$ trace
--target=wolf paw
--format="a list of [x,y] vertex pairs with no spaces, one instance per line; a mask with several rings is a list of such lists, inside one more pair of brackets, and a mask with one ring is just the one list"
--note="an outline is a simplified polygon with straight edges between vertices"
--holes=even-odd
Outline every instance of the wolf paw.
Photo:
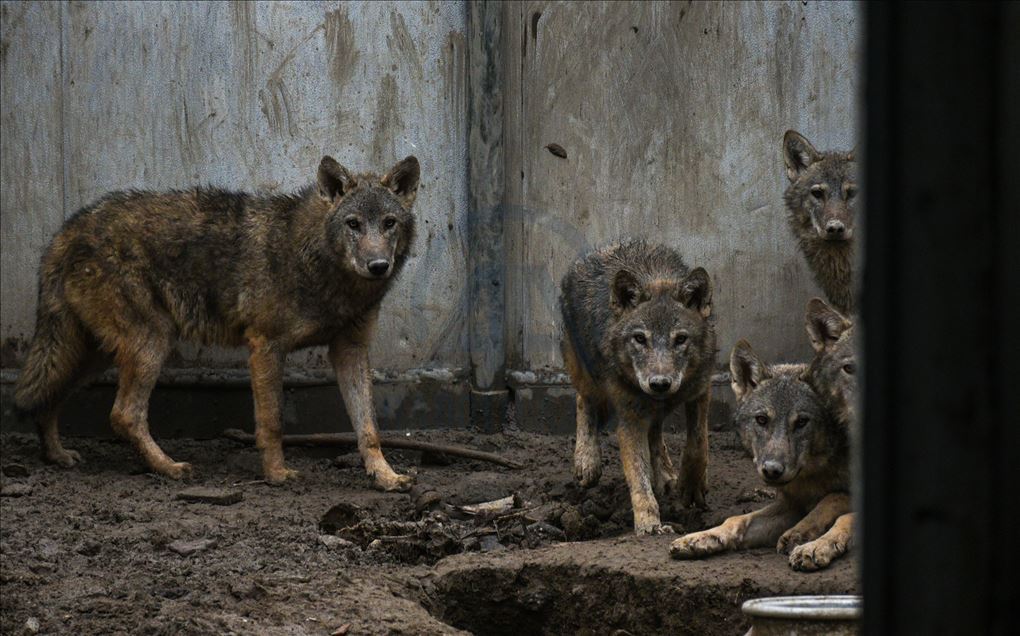
[[414,477],[409,475],[401,475],[391,471],[389,474],[384,474],[376,473],[375,478],[375,486],[380,490],[387,492],[405,492],[409,490],[414,483]]
[[705,498],[708,490],[703,480],[698,480],[684,479],[679,486],[681,504],[685,507],[695,507],[702,510],[706,510],[707,506]]
[[175,480],[180,480],[186,477],[190,477],[193,471],[191,464],[184,462],[171,462],[166,464],[152,467],[154,471],[159,474]]
[[791,528],[784,533],[778,541],[776,549],[779,554],[789,554],[796,548],[806,543],[812,539],[797,529]]
[[66,468],[72,467],[78,463],[82,462],[80,454],[76,451],[69,449],[62,449],[51,451],[47,451],[44,456],[46,461],[60,466]]
[[790,552],[789,563],[791,568],[798,571],[815,571],[828,567],[832,561],[843,555],[848,549],[847,541],[821,538],[796,547]]
[[594,486],[599,482],[602,472],[601,461],[581,460],[575,458],[574,469],[574,475],[575,479],[581,487],[588,488]]
[[725,551],[729,548],[728,542],[721,536],[711,531],[703,531],[686,535],[674,541],[670,547],[670,556],[675,559],[695,559]]
[[266,482],[272,485],[279,485],[291,480],[294,480],[300,477],[300,473],[296,470],[290,469],[283,466],[272,469],[264,470]]

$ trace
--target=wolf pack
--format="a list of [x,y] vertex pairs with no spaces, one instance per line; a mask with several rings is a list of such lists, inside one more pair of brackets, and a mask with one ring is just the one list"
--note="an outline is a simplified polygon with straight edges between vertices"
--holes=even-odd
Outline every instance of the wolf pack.
[[[118,369],[118,386],[110,420],[114,433],[132,443],[151,471],[177,480],[192,473],[191,465],[170,458],[149,434],[148,401],[176,341],[248,348],[255,413],[255,437],[268,483],[281,483],[299,476],[286,466],[282,446],[283,368],[289,351],[326,345],[367,472],[382,491],[405,491],[413,479],[395,472],[382,454],[377,430],[368,352],[383,299],[407,261],[415,235],[414,205],[420,179],[419,161],[411,155],[384,173],[353,173],[328,156],[321,159],[314,183],[290,195],[254,194],[207,187],[161,192],[131,190],[109,193],[72,214],[50,243],[41,260],[35,333],[14,390],[17,410],[36,421],[44,459],[67,468],[82,460],[78,453],[63,446],[58,431],[59,410],[73,391],[112,365]],[[853,543],[853,514],[850,493],[850,437],[855,424],[854,271],[855,159],[852,151],[819,151],[801,134],[788,130],[781,143],[789,183],[784,196],[790,229],[826,300],[809,299],[801,316],[815,356],[806,362],[767,363],[746,340],[739,340],[729,355],[729,377],[736,404],[734,423],[762,481],[777,492],[774,501],[760,510],[726,519],[720,526],[678,537],[668,548],[673,559],[694,559],[732,550],[774,546],[796,570],[820,570],[848,551]],[[603,474],[599,431],[614,420],[637,535],[674,532],[660,519],[659,502],[674,496],[685,506],[705,508],[710,490],[708,429],[711,389],[717,354],[711,275],[702,267],[689,268],[675,248],[631,238],[581,256],[563,276],[560,299],[563,360],[576,392],[576,433],[572,472],[580,486],[594,486]],[[678,466],[671,460],[663,433],[664,421],[682,404],[686,418],[686,442]]]

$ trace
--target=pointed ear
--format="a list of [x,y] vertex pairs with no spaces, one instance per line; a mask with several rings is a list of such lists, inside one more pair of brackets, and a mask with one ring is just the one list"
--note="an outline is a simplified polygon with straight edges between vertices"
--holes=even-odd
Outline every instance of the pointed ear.
[[738,401],[742,401],[763,381],[772,377],[767,365],[759,358],[746,340],[741,339],[734,347],[731,353],[730,361],[731,386]]
[[330,202],[334,202],[340,199],[355,186],[355,182],[349,171],[330,156],[324,156],[320,163],[317,174],[318,191],[322,198]]
[[712,288],[710,277],[704,268],[698,267],[690,272],[681,285],[680,290],[680,301],[689,308],[698,311],[703,318],[708,318],[711,314]]
[[420,165],[415,156],[409,156],[396,164],[381,180],[381,184],[391,190],[398,198],[405,209],[410,209],[415,200],[420,178]]
[[812,345],[816,352],[827,350],[840,338],[842,334],[852,327],[853,323],[836,310],[819,298],[812,298],[807,304],[805,321],[808,334]]
[[784,134],[783,143],[783,154],[789,180],[794,182],[806,168],[820,159],[820,155],[806,138],[795,131],[789,130]]
[[857,148],[856,147],[849,152],[848,152],[846,156],[846,160],[849,161],[854,162],[856,159]]
[[611,301],[614,308],[618,311],[632,309],[642,302],[647,299],[647,294],[635,275],[631,272],[627,270],[619,270],[614,277],[612,287],[612,296]]

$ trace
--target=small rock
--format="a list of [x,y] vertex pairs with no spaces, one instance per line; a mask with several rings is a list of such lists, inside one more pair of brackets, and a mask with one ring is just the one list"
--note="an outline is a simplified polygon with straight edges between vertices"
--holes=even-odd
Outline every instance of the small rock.
[[346,636],[350,629],[350,625],[351,624],[347,623],[342,625],[332,632],[330,636]]
[[416,512],[421,513],[426,510],[429,510],[439,505],[442,501],[442,495],[433,488],[428,486],[419,486],[417,485],[411,488],[409,495],[414,505]]
[[487,552],[499,549],[503,547],[499,542],[497,536],[493,534],[494,535],[486,535],[479,538],[480,552]]
[[480,548],[480,543],[478,539],[474,537],[469,537],[464,540],[462,545],[465,552],[476,550]]
[[29,471],[27,467],[21,464],[14,463],[3,466],[2,471],[3,474],[9,477],[26,477],[29,475]]
[[259,599],[268,595],[268,589],[258,582],[248,581],[237,581],[229,584],[229,588],[231,595],[240,600],[247,599]]
[[383,543],[381,539],[375,539],[369,543],[368,548],[371,549],[380,549],[383,545]]
[[241,491],[214,488],[200,487],[196,487],[183,490],[178,493],[176,499],[192,503],[202,503],[226,506],[238,503],[243,500],[243,495]]
[[212,548],[216,545],[216,541],[212,539],[199,539],[190,541],[177,540],[167,545],[168,549],[182,556],[189,556],[198,552]]
[[32,492],[32,487],[27,484],[18,483],[14,484],[8,484],[0,487],[0,496],[5,497],[20,497],[30,495]]
[[23,632],[26,634],[36,634],[40,631],[41,627],[39,619],[35,617],[29,617],[26,621],[23,627]]
[[552,539],[561,541],[565,539],[565,533],[560,529],[548,523],[540,521],[527,526],[526,530],[529,535],[538,535],[539,537]]
[[328,535],[319,535],[318,540],[321,544],[330,549],[352,549],[358,546],[352,542],[337,536],[326,534]]
[[563,147],[558,144],[554,143],[549,144],[544,147],[552,154],[560,158],[567,158],[567,153]]
[[557,502],[552,502],[541,505],[530,511],[525,515],[526,519],[535,522],[544,522],[552,524],[557,523],[564,509],[563,505]]
[[334,506],[327,511],[320,520],[319,527],[322,532],[326,534],[333,534],[340,530],[355,526],[361,521],[364,515],[363,511],[357,506],[347,503],[341,503]]
[[572,539],[580,537],[584,529],[583,518],[581,514],[576,507],[568,507],[562,514],[560,518],[560,523],[564,531],[567,538]]
[[344,455],[337,456],[333,461],[334,465],[340,468],[361,468],[363,464],[360,454],[356,452],[352,452]]
[[97,541],[87,539],[80,542],[76,545],[74,549],[76,553],[86,556],[94,556],[101,551],[102,545]]

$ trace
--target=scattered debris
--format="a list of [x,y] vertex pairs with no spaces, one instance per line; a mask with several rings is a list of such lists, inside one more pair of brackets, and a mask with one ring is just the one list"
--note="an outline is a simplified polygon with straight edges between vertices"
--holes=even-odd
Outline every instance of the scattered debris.
[[436,509],[441,506],[443,499],[442,495],[432,487],[421,485],[416,485],[411,488],[409,494],[412,502],[415,508],[416,513],[421,514],[424,512]]
[[240,491],[205,487],[194,487],[180,491],[175,498],[191,503],[202,503],[225,506],[239,503],[243,498],[243,493]]
[[359,452],[352,452],[337,456],[333,461],[333,464],[339,468],[361,468],[364,464]]
[[350,623],[345,623],[332,632],[331,631],[331,636],[346,636],[350,629]]
[[25,623],[23,627],[23,633],[27,635],[33,635],[39,633],[41,626],[39,619],[33,616],[28,618]]
[[30,495],[32,492],[32,488],[30,485],[21,483],[17,483],[13,484],[7,484],[0,487],[0,497],[20,497]]
[[249,599],[256,600],[266,597],[269,593],[268,589],[260,583],[256,581],[234,581],[229,584],[230,595],[239,600]]
[[322,532],[328,534],[334,534],[340,530],[357,525],[361,521],[364,516],[363,510],[357,506],[347,503],[341,503],[335,505],[326,512],[320,520],[319,527]]
[[740,503],[761,502],[771,500],[775,498],[775,492],[769,489],[759,487],[752,490],[745,491],[738,495],[736,501]]
[[321,544],[330,549],[352,549],[358,547],[352,542],[334,535],[325,534],[323,535],[319,535],[318,540]]
[[171,543],[167,546],[169,550],[183,556],[188,556],[215,547],[216,541],[212,539],[199,539],[190,541],[178,540]]
[[554,143],[549,144],[544,147],[552,154],[560,158],[567,158],[567,152],[563,147],[558,144]]
[[520,498],[515,495],[511,495],[506,497],[492,501],[469,505],[457,506],[457,510],[466,514],[474,516],[480,516],[493,517],[505,514],[516,508],[521,508]]
[[2,473],[6,476],[16,478],[29,476],[29,471],[27,467],[22,464],[13,463],[7,464],[2,467]]
[[[462,447],[430,443],[422,441],[403,438],[383,438],[379,440],[382,448],[422,451],[426,451],[493,463],[499,465],[516,469],[523,468],[522,464],[504,458],[495,454]],[[355,433],[339,433],[327,434],[288,435],[282,436],[282,443],[286,446],[311,446],[315,447],[350,446],[357,446],[357,438]],[[255,443],[254,435],[237,429],[227,429],[221,434],[226,438],[249,444]]]

